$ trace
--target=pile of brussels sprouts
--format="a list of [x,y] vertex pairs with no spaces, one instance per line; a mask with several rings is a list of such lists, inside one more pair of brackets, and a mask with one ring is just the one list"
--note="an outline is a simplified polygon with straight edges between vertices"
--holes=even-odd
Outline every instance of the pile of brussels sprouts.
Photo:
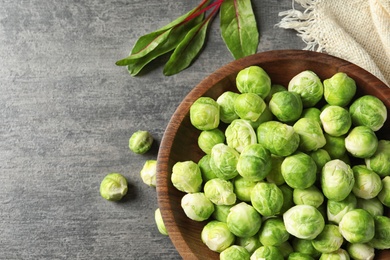
[[271,83],[269,75],[260,66],[251,66],[240,71],[236,78],[237,92],[226,91],[215,100],[209,97],[199,97],[190,108],[190,119],[193,126],[201,131],[197,142],[204,155],[198,162],[188,161],[178,162],[173,166],[171,180],[175,188],[185,193],[180,203],[187,217],[195,221],[207,221],[201,233],[201,238],[208,248],[219,253],[221,259],[373,259],[375,249],[390,249],[390,218],[384,215],[390,205],[390,140],[378,140],[376,133],[386,121],[387,109],[379,99],[370,95],[356,97],[356,85],[354,80],[344,73],[340,72],[323,81],[313,72],[307,69],[291,79],[287,87]]

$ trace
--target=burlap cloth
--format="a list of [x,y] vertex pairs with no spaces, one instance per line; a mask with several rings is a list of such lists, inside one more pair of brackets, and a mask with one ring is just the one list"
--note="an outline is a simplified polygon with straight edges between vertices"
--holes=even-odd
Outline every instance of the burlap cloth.
[[305,49],[322,52],[347,60],[367,70],[389,85],[390,81],[390,0],[294,0],[303,7],[295,9],[293,0],[293,9],[279,13],[282,18],[278,26],[287,29],[295,29],[298,34],[307,45]]

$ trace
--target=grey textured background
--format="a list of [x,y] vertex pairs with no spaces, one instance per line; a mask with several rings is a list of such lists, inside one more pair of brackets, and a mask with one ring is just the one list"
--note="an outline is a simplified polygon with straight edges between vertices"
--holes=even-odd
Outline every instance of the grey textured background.
[[[115,66],[115,61],[126,56],[138,37],[162,26],[193,8],[200,1],[144,0],[55,0],[51,1],[29,0],[0,0],[0,226],[0,259],[180,259],[169,238],[159,234],[154,222],[154,211],[157,207],[156,190],[144,185],[138,174],[146,159],[156,159],[159,143],[169,120],[179,103],[192,88],[211,72],[233,60],[220,37],[218,17],[214,20],[203,52],[192,66],[179,74],[169,77],[162,76],[162,65],[149,66],[144,74],[134,78],[129,75],[125,68]],[[302,50],[304,43],[293,32],[274,27],[279,20],[278,12],[291,8],[292,0],[252,0],[259,26],[260,38],[259,51],[293,48]],[[106,201],[99,196],[99,184],[108,172],[120,172],[129,180],[129,193],[120,204]],[[144,155],[135,155],[128,150],[128,138],[138,129],[151,131],[156,140],[153,150]]]

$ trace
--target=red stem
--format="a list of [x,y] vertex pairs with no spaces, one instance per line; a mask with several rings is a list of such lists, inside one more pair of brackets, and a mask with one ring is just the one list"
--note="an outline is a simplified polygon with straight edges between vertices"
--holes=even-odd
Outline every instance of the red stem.
[[202,2],[194,12],[185,19],[185,22],[193,19],[198,16],[214,7],[217,7],[213,10],[213,14],[214,13],[216,12],[214,10],[216,9],[218,10],[224,0],[218,0],[207,6],[203,8],[202,7],[207,1],[208,0],[203,0]]

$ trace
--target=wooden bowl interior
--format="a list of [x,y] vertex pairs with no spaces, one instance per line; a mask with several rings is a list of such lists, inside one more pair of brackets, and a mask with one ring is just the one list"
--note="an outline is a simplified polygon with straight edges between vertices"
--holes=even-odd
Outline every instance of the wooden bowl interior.
[[[330,77],[338,72],[345,72],[356,81],[358,88],[357,96],[368,94],[374,95],[381,99],[389,110],[390,106],[390,89],[382,82],[366,71],[344,60],[316,52],[293,50],[285,50],[283,51],[272,51],[256,54],[230,63],[215,72],[198,84],[186,97],[173,115],[162,140],[158,157],[157,175],[157,191],[159,206],[171,240],[180,254],[185,259],[219,259],[219,254],[211,251],[204,245],[200,238],[200,234],[205,222],[196,222],[187,218],[180,205],[181,199],[184,194],[173,187],[170,178],[172,167],[176,162],[190,160],[197,162],[204,154],[197,145],[197,139],[200,132],[191,125],[189,117],[189,108],[196,99],[202,96],[208,96],[215,99],[226,90],[236,91],[235,78],[240,70],[251,65],[257,65],[263,68],[269,75],[274,83],[286,86],[292,77],[304,70],[313,70],[322,80]],[[390,139],[390,123],[386,122],[385,126],[376,133],[380,139]],[[376,259],[390,259],[390,250],[385,250],[377,253]]]

